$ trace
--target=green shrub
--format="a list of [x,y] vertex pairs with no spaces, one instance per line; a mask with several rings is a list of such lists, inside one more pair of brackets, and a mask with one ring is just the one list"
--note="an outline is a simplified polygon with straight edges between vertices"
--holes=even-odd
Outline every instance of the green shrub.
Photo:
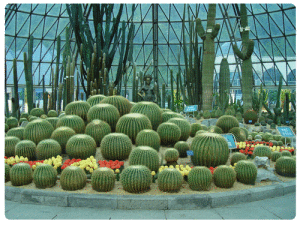
[[102,140],[100,146],[102,155],[105,159],[110,160],[124,160],[128,158],[130,153],[132,149],[132,143],[130,138],[126,135],[122,133],[113,133],[106,135]]
[[44,110],[40,108],[34,108],[30,111],[30,115],[34,116],[39,117],[44,114],[45,114]]
[[13,117],[8,117],[6,121],[6,123],[9,127],[9,129],[11,129],[17,127],[18,127],[19,124],[17,118]]
[[183,177],[179,171],[179,170],[173,168],[168,168],[163,170],[159,173],[158,174],[158,179],[157,177],[158,185],[159,189],[164,192],[178,192],[180,189],[182,185],[183,181]]
[[276,162],[278,158],[279,159],[282,155],[281,152],[275,151],[271,153],[271,160],[274,162]]
[[63,126],[66,126],[71,128],[78,134],[83,134],[85,131],[85,124],[84,120],[80,117],[76,115],[66,115],[62,117],[59,117],[59,119],[57,123],[56,128]]
[[65,149],[67,142],[70,138],[71,137],[77,133],[72,129],[72,128],[64,126],[63,126],[56,128],[53,132],[50,139],[53,139],[57,141],[60,145],[62,150],[62,153],[65,153]]
[[211,185],[212,179],[212,174],[210,170],[206,167],[202,166],[197,166],[192,168],[188,175],[188,183],[190,188],[195,191],[209,191]]
[[191,123],[191,129],[190,136],[193,137],[194,137],[197,131],[201,130],[201,124],[197,123],[193,123],[192,125]]
[[89,97],[86,101],[87,102],[91,105],[89,106],[93,106],[99,104],[105,97],[106,99],[106,96],[101,94],[96,94],[98,95],[93,95]]
[[56,185],[57,175],[57,170],[49,164],[41,164],[37,166],[33,173],[33,181],[36,187],[39,188],[47,188],[52,187]]
[[15,155],[26,157],[30,160],[34,160],[36,157],[36,145],[33,141],[27,140],[23,140],[19,142],[18,142],[15,147]]
[[10,137],[5,137],[5,156],[8,157],[15,156],[15,146],[21,141],[18,137],[12,136],[8,136]]
[[157,172],[159,168],[160,164],[159,159],[158,152],[154,149],[148,146],[138,146],[140,147],[135,147],[131,152],[129,156],[129,164],[132,165],[143,165],[149,168],[151,170],[149,171],[153,171]]
[[195,166],[199,166],[214,167],[225,164],[227,162],[229,155],[229,150],[227,141],[224,137],[219,134],[211,133],[201,133],[203,134],[196,135],[192,142],[191,147],[194,153],[191,157],[192,162]]
[[282,176],[289,177],[295,177],[296,175],[296,160],[291,157],[285,156],[278,158],[275,165],[275,169],[276,173]]
[[216,123],[216,126],[220,127],[224,133],[228,133],[230,129],[232,129],[234,127],[239,127],[239,123],[237,119],[233,116],[229,115],[224,115],[219,118],[218,119]]
[[245,184],[250,184],[254,185],[257,177],[257,168],[255,164],[253,162],[245,160],[241,160],[239,161],[238,161],[234,169],[236,173],[236,175],[237,181],[238,181]]
[[109,124],[107,122],[97,119],[94,120],[87,124],[85,131],[85,134],[87,134],[93,137],[96,142],[97,146],[100,146],[100,144],[104,136],[110,133],[111,133],[111,129]]
[[99,168],[92,172],[91,181],[92,187],[93,189],[99,192],[107,192],[111,191],[114,187],[115,183],[115,175],[112,169],[105,167],[101,167],[103,168]]
[[155,131],[150,129],[144,129],[137,134],[135,143],[137,147],[138,146],[148,146],[153,148],[158,151],[159,151],[160,147],[160,138],[159,134]]
[[38,160],[44,160],[50,158],[58,156],[56,155],[61,155],[61,147],[59,143],[55,140],[51,139],[46,139],[39,142],[36,147],[36,155]]
[[25,163],[18,163],[14,165],[13,165],[11,169],[10,170],[10,180],[12,185],[15,186],[19,186],[26,185],[31,183],[33,178],[32,177],[32,169],[31,169],[29,164]]
[[181,131],[177,124],[167,122],[163,122],[165,123],[160,124],[157,130],[161,140],[161,144],[166,146],[170,145],[174,145],[179,140],[181,136]]
[[169,123],[173,123],[177,125],[180,129],[181,131],[181,135],[179,139],[179,140],[184,141],[185,141],[189,138],[191,130],[191,126],[189,122],[185,119],[181,118],[172,118],[167,121]]
[[66,148],[66,153],[71,157],[69,158],[82,159],[86,159],[91,156],[94,156],[96,152],[96,148],[97,146],[95,141],[90,135],[84,134],[77,134],[73,136],[67,141]]
[[187,157],[187,152],[185,152],[189,150],[189,144],[187,142],[183,141],[178,141],[174,146],[174,148],[178,150],[179,153],[179,157],[182,158]]
[[81,167],[73,166],[72,165],[67,167],[62,171],[60,179],[60,183],[63,190],[73,191],[75,190],[79,190],[85,187],[87,179],[87,176],[83,169],[79,168]]
[[129,101],[129,100],[122,96],[118,95],[113,95],[115,96],[109,96],[105,98],[100,102],[101,104],[104,103],[110,104],[116,107],[118,110],[120,114],[120,116],[122,116],[129,113],[132,107]]
[[262,157],[266,157],[271,158],[272,151],[271,150],[268,146],[256,146],[253,151],[253,156],[255,157],[257,156]]
[[247,124],[255,124],[257,122],[258,118],[257,112],[253,111],[255,110],[250,109],[248,110],[244,113],[244,122]]
[[230,162],[233,167],[234,165],[234,164],[241,160],[246,160],[246,158],[247,158],[245,154],[238,152],[236,152],[232,154]]
[[229,130],[229,134],[230,133],[234,135],[237,142],[242,142],[246,141],[246,137],[245,132],[238,127],[233,127],[233,128]]
[[17,137],[21,140],[25,139],[24,138],[24,132],[25,128],[23,127],[17,127],[10,129],[6,134],[6,136],[13,136]]
[[167,163],[172,163],[177,162],[177,161],[179,157],[179,151],[177,149],[173,148],[167,148],[165,151],[164,155],[164,159],[165,159]]
[[152,180],[151,171],[146,166],[140,165],[132,165],[130,166],[129,166],[123,170],[120,176],[120,180],[124,190],[131,193],[137,193],[144,192],[150,189],[150,185]]
[[68,115],[76,115],[82,118],[84,121],[87,120],[87,114],[91,106],[88,102],[82,101],[74,101],[69,103],[68,103],[65,108],[65,114]]
[[232,188],[236,180],[236,173],[233,168],[225,165],[220,165],[222,166],[219,166],[214,170],[213,177],[214,184],[218,187],[223,188]]

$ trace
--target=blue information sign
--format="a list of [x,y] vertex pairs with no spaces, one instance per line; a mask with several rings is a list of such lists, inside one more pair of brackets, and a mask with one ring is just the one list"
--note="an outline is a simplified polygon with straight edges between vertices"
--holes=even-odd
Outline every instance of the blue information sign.
[[190,105],[192,106],[187,106],[184,108],[184,112],[193,112],[198,110],[198,106],[196,105]]
[[186,152],[188,156],[193,156],[194,154],[192,150],[187,150]]
[[286,137],[294,137],[295,135],[290,127],[284,126],[279,126],[278,125],[277,130],[280,132],[281,136]]
[[227,140],[229,149],[234,149],[236,148],[236,144],[235,137],[233,134],[229,133],[227,134],[220,134]]

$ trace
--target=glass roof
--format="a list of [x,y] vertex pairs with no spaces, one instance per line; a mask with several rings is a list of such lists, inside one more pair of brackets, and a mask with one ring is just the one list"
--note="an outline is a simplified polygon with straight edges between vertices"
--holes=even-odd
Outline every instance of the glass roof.
[[[19,85],[25,85],[23,58],[23,52],[27,52],[29,35],[34,35],[33,67],[34,85],[40,85],[45,74],[45,85],[51,84],[51,67],[55,67],[56,57],[57,36],[61,35],[61,52],[65,45],[65,28],[71,26],[65,4],[6,4],[5,9],[5,41],[6,77],[8,86],[13,84],[12,61],[16,57],[18,65]],[[284,77],[284,84],[295,89],[296,63],[296,7],[292,4],[247,4],[248,16],[248,21],[250,29],[250,38],[254,40],[255,44],[254,54],[252,56],[254,80],[256,87],[262,83],[267,86],[273,86],[278,84],[280,74]],[[158,75],[159,83],[169,83],[170,69],[178,72],[178,65],[184,68],[183,45],[183,34],[182,25],[184,4],[158,4]],[[230,65],[232,88],[240,89],[240,63],[236,61],[232,47],[235,42],[240,46],[241,40],[239,29],[239,4],[217,4],[216,21],[221,27],[215,42],[216,59],[215,64],[215,80],[218,80],[221,59],[226,56]],[[141,70],[153,61],[153,32],[152,13],[153,4],[137,4],[133,20],[135,24],[133,59],[137,65],[137,71]],[[208,4],[190,4],[187,8],[193,18],[201,18],[206,26]],[[121,20],[129,21],[131,14],[132,4],[125,4]],[[120,49],[117,50],[110,73],[112,79],[116,74]],[[75,38],[72,31],[71,46],[72,51],[76,52]],[[115,16],[118,11],[119,5],[116,4],[113,10]],[[185,25],[186,30],[185,34],[189,35],[188,21]],[[90,14],[89,23],[93,20],[92,14]],[[154,72],[150,66],[149,73]],[[77,62],[77,69],[79,69],[79,62]],[[131,68],[128,75],[132,74]],[[202,43],[200,37],[198,42]]]

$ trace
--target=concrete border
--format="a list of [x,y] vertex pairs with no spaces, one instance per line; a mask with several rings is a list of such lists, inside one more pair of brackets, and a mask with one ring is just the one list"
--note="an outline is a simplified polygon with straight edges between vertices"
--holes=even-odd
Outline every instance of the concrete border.
[[215,193],[183,195],[156,195],[152,196],[140,195],[125,195],[95,194],[84,194],[65,192],[54,192],[42,190],[29,189],[7,186],[5,186],[5,199],[16,202],[54,206],[73,207],[99,208],[104,209],[122,209],[165,210],[185,210],[209,208],[213,208],[236,204],[244,202],[251,202],[285,195],[289,193],[296,192],[296,180],[281,183],[237,191],[230,191]]

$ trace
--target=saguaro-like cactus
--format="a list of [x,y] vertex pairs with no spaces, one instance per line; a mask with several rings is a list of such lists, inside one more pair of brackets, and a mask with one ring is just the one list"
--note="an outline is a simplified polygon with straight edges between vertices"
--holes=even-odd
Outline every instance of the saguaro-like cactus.
[[243,105],[244,111],[245,113],[248,109],[252,109],[252,100],[253,78],[252,64],[251,55],[252,55],[254,48],[254,41],[250,39],[249,38],[250,28],[249,30],[248,24],[247,9],[245,4],[240,4],[240,12],[241,16],[240,19],[240,23],[241,25],[240,30],[242,41],[242,48],[240,51],[237,46],[238,45],[233,45],[233,50],[237,57],[238,56],[242,61],[241,69],[242,71],[242,75],[241,84],[243,99]]
[[220,28],[220,24],[215,24],[216,8],[216,4],[209,4],[208,8],[207,17],[207,27],[205,32],[200,18],[196,18],[196,30],[198,34],[204,42],[203,62],[202,71],[202,86],[203,106],[203,110],[212,110],[213,94],[213,78],[214,72],[215,52],[215,48],[214,39],[218,34]]
[[228,58],[223,58],[221,62],[220,68],[219,79],[219,91],[220,98],[219,100],[222,111],[223,109],[224,111],[227,107],[229,98],[228,96],[230,91],[230,74],[229,65],[227,59]]

